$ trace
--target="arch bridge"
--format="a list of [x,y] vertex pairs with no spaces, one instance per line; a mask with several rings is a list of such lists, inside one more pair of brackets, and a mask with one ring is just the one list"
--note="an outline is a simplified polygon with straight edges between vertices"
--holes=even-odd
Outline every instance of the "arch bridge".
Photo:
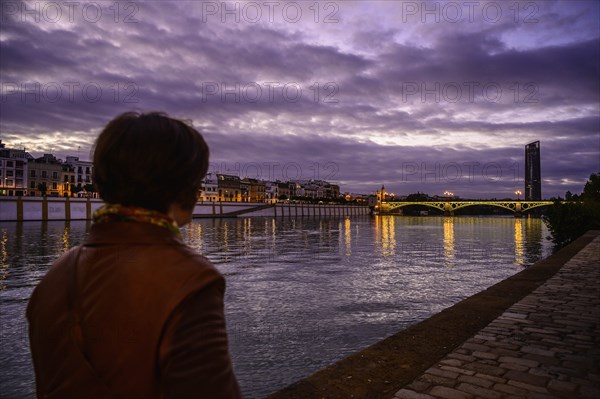
[[459,209],[474,206],[486,205],[498,207],[506,209],[516,213],[516,214],[527,211],[534,208],[552,205],[553,201],[421,201],[417,202],[382,202],[380,205],[380,210],[385,213],[388,213],[400,208],[413,205],[421,205],[434,208],[450,214]]

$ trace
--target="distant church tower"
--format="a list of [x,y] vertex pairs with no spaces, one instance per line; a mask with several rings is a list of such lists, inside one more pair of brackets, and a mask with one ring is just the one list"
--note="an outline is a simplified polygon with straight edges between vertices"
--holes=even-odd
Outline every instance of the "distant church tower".
[[385,189],[384,185],[382,185],[380,195],[380,200],[381,202],[385,201]]

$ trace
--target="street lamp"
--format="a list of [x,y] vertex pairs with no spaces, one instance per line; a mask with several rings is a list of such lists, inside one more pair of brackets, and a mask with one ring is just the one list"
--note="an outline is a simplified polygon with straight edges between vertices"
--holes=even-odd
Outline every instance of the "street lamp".
[[515,191],[516,196],[517,194],[517,200],[520,200],[520,195],[523,193],[519,190],[517,190],[518,191]]

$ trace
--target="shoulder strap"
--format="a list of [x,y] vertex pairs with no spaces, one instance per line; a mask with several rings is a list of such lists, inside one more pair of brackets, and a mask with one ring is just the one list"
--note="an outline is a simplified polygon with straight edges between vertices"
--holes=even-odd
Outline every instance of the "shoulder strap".
[[68,273],[67,300],[68,312],[70,316],[72,324],[72,335],[75,343],[80,352],[83,352],[83,336],[81,326],[81,313],[80,304],[77,300],[77,266],[81,252],[81,247],[74,249],[75,254],[72,254],[70,261],[68,263]]
[[121,399],[115,395],[101,378],[89,360],[85,352],[81,322],[81,304],[78,298],[78,276],[77,272],[79,259],[83,248],[81,246],[73,250],[75,251],[68,265],[69,280],[67,288],[67,301],[68,311],[72,323],[71,328],[71,336],[74,346],[74,351],[79,358],[84,369],[79,373],[84,381],[81,382],[88,385],[88,391],[93,394],[89,397],[108,399]]

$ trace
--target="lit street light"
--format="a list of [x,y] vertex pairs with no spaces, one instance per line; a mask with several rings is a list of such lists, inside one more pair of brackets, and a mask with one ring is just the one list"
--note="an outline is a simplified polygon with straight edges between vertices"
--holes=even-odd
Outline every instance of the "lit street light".
[[520,195],[523,193],[519,190],[517,190],[518,191],[515,191],[516,196],[517,194],[517,200],[520,200]]

